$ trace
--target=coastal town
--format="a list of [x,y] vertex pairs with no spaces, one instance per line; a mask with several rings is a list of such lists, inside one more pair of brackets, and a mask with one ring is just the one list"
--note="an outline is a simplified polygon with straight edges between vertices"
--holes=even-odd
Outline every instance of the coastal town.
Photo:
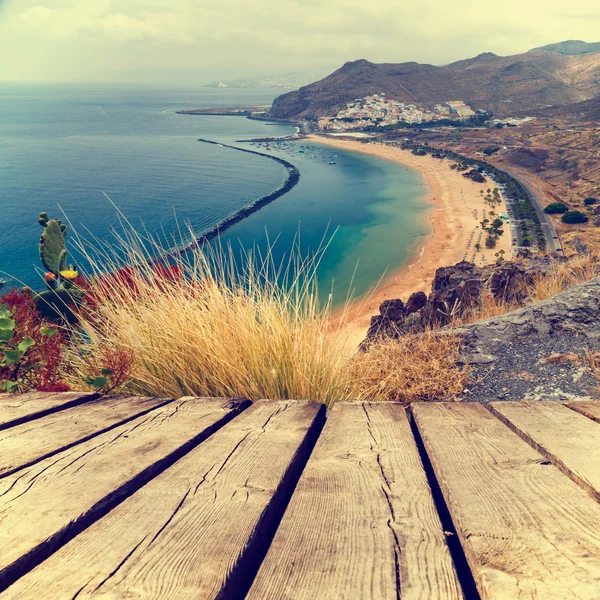
[[399,123],[416,124],[448,120],[464,120],[475,116],[477,112],[461,100],[448,101],[430,106],[420,103],[407,103],[389,98],[383,92],[354,100],[346,104],[346,107],[339,111],[333,116],[323,116],[318,121],[319,130],[326,132],[339,132],[360,129],[367,127],[382,127]]

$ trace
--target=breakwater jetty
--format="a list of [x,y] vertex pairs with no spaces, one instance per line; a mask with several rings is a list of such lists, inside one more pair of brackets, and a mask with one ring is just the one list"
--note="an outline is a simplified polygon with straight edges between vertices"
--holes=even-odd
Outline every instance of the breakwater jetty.
[[282,186],[273,192],[245,206],[210,229],[197,238],[196,242],[210,241],[232,226],[288,192],[296,186],[300,179],[300,172],[293,164],[281,158],[252,150],[224,144],[215,141],[203,139],[198,139],[199,142],[216,145],[222,147],[260,156],[274,161],[284,166],[288,172],[288,177]]

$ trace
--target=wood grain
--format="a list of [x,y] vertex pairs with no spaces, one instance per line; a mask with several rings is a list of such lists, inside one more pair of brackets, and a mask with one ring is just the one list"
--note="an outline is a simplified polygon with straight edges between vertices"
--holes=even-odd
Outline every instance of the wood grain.
[[600,423],[600,401],[577,401],[573,402],[565,403],[565,406],[577,412],[598,423]]
[[18,395],[6,394],[0,394],[0,430],[4,429],[62,410],[84,403],[97,398],[99,394],[74,392],[58,393],[51,393],[32,392]]
[[185,398],[160,408],[0,480],[0,590],[6,586],[115,505],[174,462],[237,414],[239,403],[232,407],[229,401]]
[[569,598],[591,599],[600,597],[600,505],[584,491],[509,429],[481,405],[474,403],[421,403],[413,406],[413,414],[449,509],[482,598],[497,600],[521,598],[538,598],[562,600]]
[[598,500],[600,500],[600,425],[580,414],[556,402],[498,402],[489,406],[492,413],[570,478],[584,488]]
[[272,535],[274,503],[282,510],[282,490],[291,493],[289,476],[298,477],[307,457],[307,442],[324,416],[324,406],[313,403],[288,401],[284,402],[259,402],[137,492],[8,589],[1,598],[112,598],[177,599],[243,598],[245,579],[253,573],[253,563],[260,560]]
[[283,599],[287,600],[372,599],[463,598],[415,442],[403,407],[399,404],[383,403],[372,404],[338,403],[330,412],[327,423],[304,472],[265,560],[249,593],[248,600]]
[[0,432],[0,478],[57,453],[144,414],[171,401],[163,398],[121,398],[98,399],[63,411],[55,412],[45,416]]

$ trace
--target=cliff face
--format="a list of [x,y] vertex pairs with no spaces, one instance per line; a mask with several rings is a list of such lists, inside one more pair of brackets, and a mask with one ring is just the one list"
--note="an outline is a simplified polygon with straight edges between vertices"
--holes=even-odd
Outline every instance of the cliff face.
[[333,114],[347,102],[375,93],[383,92],[400,101],[432,103],[463,99],[474,108],[492,110],[496,115],[513,114],[528,114],[550,105],[561,106],[583,101],[600,93],[600,52],[571,56],[548,50],[535,50],[520,55],[501,57],[489,53],[441,67],[413,62],[397,64],[376,64],[362,60],[347,63],[328,77],[277,98],[271,110],[271,115],[278,118],[313,119],[326,114]]

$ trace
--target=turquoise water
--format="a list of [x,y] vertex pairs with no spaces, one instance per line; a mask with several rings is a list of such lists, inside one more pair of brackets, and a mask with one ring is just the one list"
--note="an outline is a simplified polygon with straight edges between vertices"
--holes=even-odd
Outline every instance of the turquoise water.
[[358,263],[353,285],[359,295],[375,284],[386,270],[407,262],[428,230],[423,215],[424,182],[419,174],[389,162],[360,154],[307,146],[304,152],[257,148],[236,141],[256,137],[287,135],[293,128],[235,117],[204,117],[177,115],[175,111],[184,108],[248,104],[268,104],[278,92],[266,90],[237,90],[136,87],[0,85],[0,204],[2,208],[2,234],[0,238],[0,269],[31,286],[39,286],[37,243],[40,230],[36,217],[42,209],[56,216],[60,206],[79,230],[86,229],[103,240],[109,239],[111,227],[119,227],[116,212],[104,196],[104,192],[135,225],[142,222],[149,231],[177,235],[176,213],[179,222],[189,222],[197,233],[207,230],[245,205],[276,190],[285,180],[287,171],[273,160],[195,141],[201,137],[277,155],[295,164],[301,172],[300,183],[290,192],[226,231],[223,240],[248,247],[277,237],[276,258],[286,255],[298,233],[304,253],[318,248],[326,232],[336,232],[323,259],[320,274],[321,286],[329,288],[333,279],[338,293],[345,296]]

